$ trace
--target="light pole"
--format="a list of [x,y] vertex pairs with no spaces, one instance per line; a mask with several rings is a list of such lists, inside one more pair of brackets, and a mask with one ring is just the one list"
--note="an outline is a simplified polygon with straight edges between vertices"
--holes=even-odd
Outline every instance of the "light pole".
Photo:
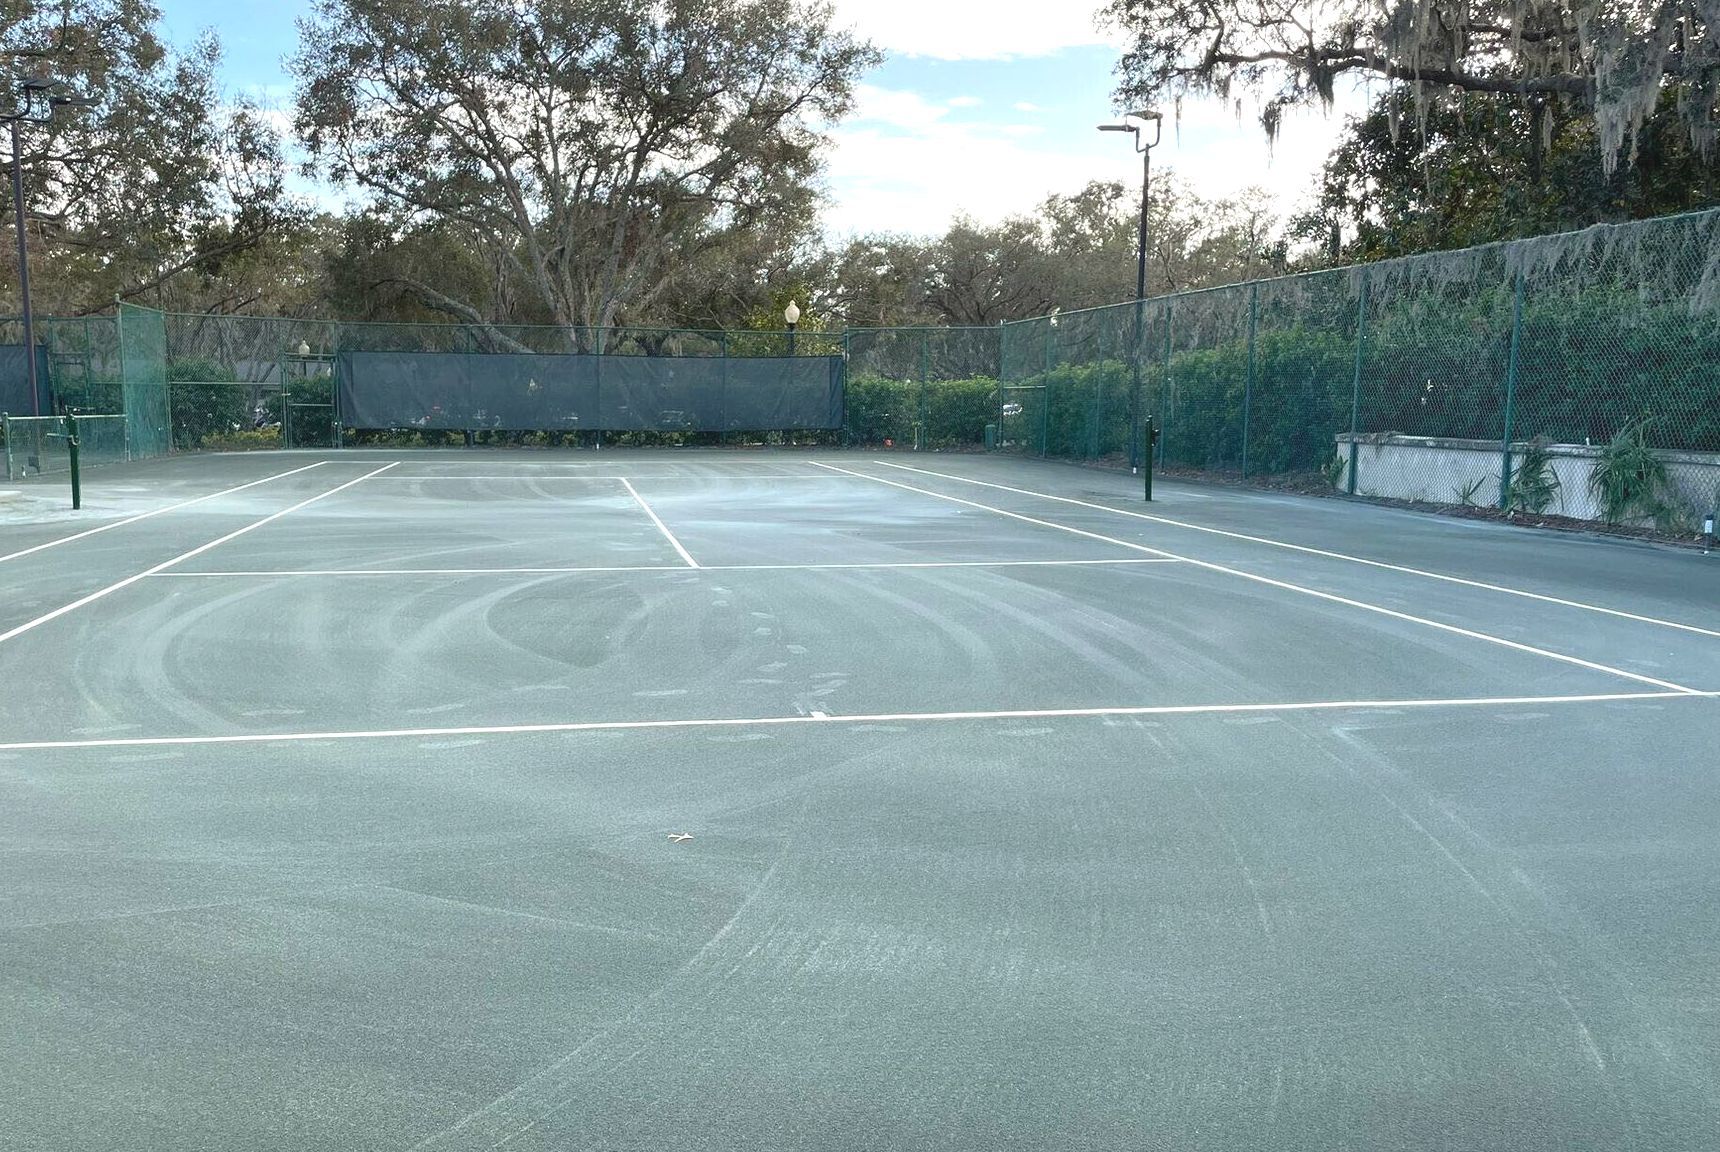
[[14,208],[24,348],[27,378],[34,415],[41,415],[31,301],[21,160],[20,126],[24,123],[46,124],[59,107],[91,107],[97,102],[89,98],[56,96],[51,94],[56,82],[34,75],[20,82],[18,102],[13,112],[0,118],[9,124],[12,162],[11,179]]
[[787,327],[788,337],[788,355],[791,357],[795,355],[796,331],[801,312],[797,304],[791,299],[784,310],[783,315]]
[[[1099,125],[1099,131],[1132,133],[1136,152],[1143,156],[1143,179],[1137,243],[1137,278],[1135,300],[1133,341],[1131,350],[1132,380],[1130,403],[1130,460],[1132,472],[1137,471],[1142,461],[1141,424],[1139,413],[1141,396],[1140,361],[1140,347],[1146,284],[1146,260],[1150,190],[1150,152],[1160,141],[1162,130],[1162,116],[1158,111],[1148,109],[1129,113],[1121,123]],[[1151,141],[1143,140],[1143,124],[1152,124],[1153,134]],[[1150,455],[1153,446],[1149,443],[1144,446],[1146,454]]]

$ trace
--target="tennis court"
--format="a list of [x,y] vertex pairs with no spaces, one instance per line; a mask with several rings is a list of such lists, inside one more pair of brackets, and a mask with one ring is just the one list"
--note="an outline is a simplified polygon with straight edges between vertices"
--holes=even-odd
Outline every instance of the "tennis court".
[[1682,550],[1269,493],[1159,482],[1149,506],[1130,477],[1022,460],[912,453],[354,451],[163,458],[103,469],[80,518],[0,512],[0,1018],[0,1146],[58,1148],[1709,1148],[1720,1125],[1720,956],[1719,558]]

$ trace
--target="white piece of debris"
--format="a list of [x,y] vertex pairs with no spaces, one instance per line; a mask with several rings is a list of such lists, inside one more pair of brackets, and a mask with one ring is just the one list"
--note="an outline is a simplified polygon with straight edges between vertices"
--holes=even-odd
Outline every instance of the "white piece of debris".
[[692,840],[693,836],[689,833],[676,833],[668,835],[668,840],[673,843],[680,843]]

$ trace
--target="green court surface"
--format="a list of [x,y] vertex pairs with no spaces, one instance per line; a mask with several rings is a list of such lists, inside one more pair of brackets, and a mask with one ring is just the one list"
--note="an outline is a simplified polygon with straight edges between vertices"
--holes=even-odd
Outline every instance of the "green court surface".
[[352,451],[160,459],[102,469],[76,518],[55,508],[63,478],[24,481],[0,515],[0,1146],[24,1149],[1334,1149],[1708,1149],[1720,1130],[1720,790],[1720,556],[1325,500],[1160,482],[1149,506],[1130,476],[978,456],[808,451]]

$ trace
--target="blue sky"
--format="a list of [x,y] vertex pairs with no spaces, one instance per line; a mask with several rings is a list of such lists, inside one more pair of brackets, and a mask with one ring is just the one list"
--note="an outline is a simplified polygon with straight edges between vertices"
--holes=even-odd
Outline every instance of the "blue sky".
[[[838,19],[886,50],[886,62],[864,77],[853,116],[835,129],[827,176],[826,232],[834,239],[869,231],[935,233],[961,212],[985,223],[1032,207],[1052,192],[1072,193],[1094,178],[1139,181],[1139,163],[1122,135],[1097,133],[1096,124],[1112,117],[1112,72],[1118,53],[1116,37],[1094,30],[1092,5],[1042,0],[837,0]],[[1298,203],[1341,126],[1341,116],[1293,115],[1277,146],[1269,150],[1251,110],[1185,103],[1180,125],[1169,123],[1155,159],[1207,196],[1235,195],[1250,186],[1265,187],[1286,210]],[[310,5],[280,0],[160,0],[167,32],[176,43],[187,43],[207,26],[217,31],[224,48],[223,82],[231,93],[250,93],[285,110],[291,91],[282,60],[296,45],[295,17]]]

